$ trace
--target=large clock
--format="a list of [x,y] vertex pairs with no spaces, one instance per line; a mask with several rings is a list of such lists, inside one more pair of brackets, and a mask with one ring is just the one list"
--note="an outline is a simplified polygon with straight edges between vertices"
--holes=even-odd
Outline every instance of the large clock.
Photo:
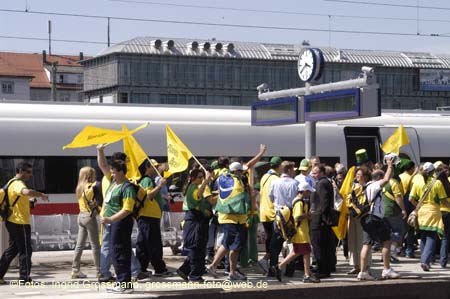
[[298,73],[301,80],[307,82],[319,79],[321,75],[323,67],[324,58],[321,50],[316,48],[303,48],[300,52],[298,60]]

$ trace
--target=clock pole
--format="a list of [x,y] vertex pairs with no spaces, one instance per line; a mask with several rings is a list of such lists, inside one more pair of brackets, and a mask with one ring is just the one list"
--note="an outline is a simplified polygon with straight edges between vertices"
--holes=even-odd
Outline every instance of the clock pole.
[[[311,157],[316,155],[316,121],[305,121],[305,158],[309,159]],[[307,82],[305,82],[305,95],[310,95],[311,93],[310,91],[311,83]]]

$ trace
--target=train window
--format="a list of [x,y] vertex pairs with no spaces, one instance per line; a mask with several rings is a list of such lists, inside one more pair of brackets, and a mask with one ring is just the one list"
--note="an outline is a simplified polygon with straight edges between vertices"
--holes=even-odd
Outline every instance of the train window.
[[45,176],[45,166],[44,159],[39,159],[27,158],[25,159],[16,157],[14,158],[0,158],[0,183],[2,186],[10,179],[15,175],[15,171],[16,167],[20,162],[24,161],[30,163],[33,167],[33,175],[27,183],[28,187],[41,191],[46,191]]

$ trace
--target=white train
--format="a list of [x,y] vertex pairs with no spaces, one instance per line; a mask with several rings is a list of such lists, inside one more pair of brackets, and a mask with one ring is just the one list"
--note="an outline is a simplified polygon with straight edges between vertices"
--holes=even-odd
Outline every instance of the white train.
[[[24,158],[33,162],[34,170],[33,187],[49,193],[51,202],[47,204],[40,204],[32,213],[39,215],[70,213],[77,213],[77,206],[73,192],[76,182],[79,168],[88,164],[95,165],[96,147],[62,150],[62,146],[69,143],[78,132],[88,125],[121,130],[121,124],[125,124],[130,128],[134,128],[145,122],[151,123],[148,127],[138,132],[135,136],[150,157],[162,162],[166,158],[166,142],[165,125],[169,124],[176,133],[197,157],[213,159],[223,155],[227,156],[252,157],[259,149],[259,144],[264,143],[268,145],[267,157],[276,155],[297,161],[304,157],[304,125],[300,124],[274,127],[252,127],[250,123],[250,109],[223,107],[128,105],[41,103],[0,103],[0,185],[13,175],[15,163]],[[380,160],[380,144],[389,137],[400,124],[404,125],[412,144],[402,147],[402,152],[407,153],[415,162],[442,160],[448,163],[450,140],[448,134],[450,127],[450,115],[438,113],[413,113],[383,112],[382,116],[373,118],[317,123],[317,154],[324,161],[331,163],[339,161],[350,165],[354,163],[354,151],[360,148],[366,148],[372,160]],[[107,147],[107,154],[122,150],[122,143],[118,142]],[[180,203],[174,208],[179,211]]]

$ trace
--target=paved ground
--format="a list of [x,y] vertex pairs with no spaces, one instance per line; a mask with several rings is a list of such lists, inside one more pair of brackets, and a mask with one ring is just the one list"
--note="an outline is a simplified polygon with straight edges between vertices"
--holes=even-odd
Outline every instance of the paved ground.
[[[238,283],[232,284],[224,279],[214,279],[206,275],[207,283],[187,285],[179,276],[164,278],[152,278],[135,284],[135,291],[133,295],[115,295],[106,292],[106,286],[97,284],[90,251],[85,251],[82,261],[82,271],[88,275],[88,279],[78,280],[70,280],[72,251],[49,251],[47,252],[37,252],[33,254],[32,278],[39,282],[33,286],[17,286],[14,280],[18,277],[18,269],[11,269],[5,277],[9,285],[0,286],[1,299],[14,298],[79,298],[83,296],[87,298],[144,298],[181,296],[199,294],[224,294],[235,293],[237,297],[242,297],[238,294],[250,294],[247,292],[295,289],[310,289],[347,286],[351,288],[356,286],[362,287],[360,291],[364,293],[365,287],[380,285],[387,290],[406,284],[412,285],[442,281],[448,282],[450,277],[450,268],[442,269],[436,263],[430,272],[423,272],[420,267],[418,259],[412,259],[400,258],[401,262],[392,266],[402,274],[402,279],[392,281],[356,282],[356,276],[350,276],[345,273],[350,269],[341,254],[338,255],[337,273],[333,274],[331,278],[322,280],[321,284],[305,284],[301,282],[302,272],[296,271],[294,278],[284,278],[282,284],[273,278],[266,278],[261,275],[257,266],[247,268],[242,270],[248,274],[248,283]],[[164,248],[165,259],[169,269],[173,271],[181,264],[184,257],[172,255],[169,248]],[[379,253],[374,253],[373,273],[377,276],[381,275],[382,266]],[[385,288],[389,285],[393,288]]]

